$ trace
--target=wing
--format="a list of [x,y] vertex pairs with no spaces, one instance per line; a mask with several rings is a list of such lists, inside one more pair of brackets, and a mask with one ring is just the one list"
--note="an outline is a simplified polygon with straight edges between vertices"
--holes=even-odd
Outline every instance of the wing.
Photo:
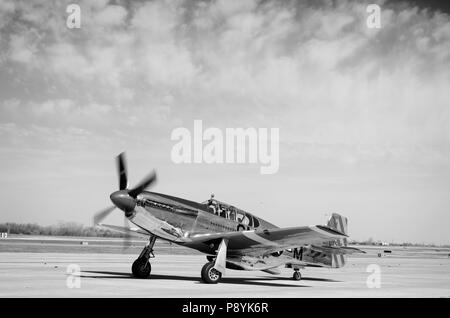
[[206,251],[208,245],[215,243],[225,238],[228,239],[228,251],[227,255],[243,255],[256,256],[291,248],[297,247],[308,244],[317,244],[337,239],[345,238],[348,236],[326,226],[318,225],[314,226],[293,227],[285,228],[277,228],[265,230],[257,230],[233,232],[206,234],[200,234],[190,237],[190,241],[184,245],[203,251]]
[[148,238],[151,234],[139,228],[130,228],[112,225],[102,224],[98,224],[99,227],[102,227],[113,231],[118,233],[135,236],[136,237],[144,238]]

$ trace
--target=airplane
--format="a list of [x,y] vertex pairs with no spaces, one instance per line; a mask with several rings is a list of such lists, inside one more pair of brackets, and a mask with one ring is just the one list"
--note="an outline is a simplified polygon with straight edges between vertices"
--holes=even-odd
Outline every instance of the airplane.
[[[94,224],[130,236],[144,236],[149,241],[132,265],[132,275],[137,278],[149,278],[151,273],[150,258],[154,257],[153,249],[156,239],[164,240],[205,253],[208,262],[200,269],[203,282],[210,284],[218,283],[225,274],[225,269],[256,271],[262,271],[273,274],[280,274],[282,266],[293,269],[293,280],[302,280],[300,269],[307,267],[316,267],[339,268],[345,265],[347,255],[364,252],[356,248],[348,246],[347,218],[336,213],[332,214],[326,225],[302,226],[281,228],[263,219],[227,203],[216,200],[213,194],[210,199],[200,203],[165,194],[146,191],[156,180],[156,174],[154,170],[133,188],[128,188],[128,178],[125,153],[121,153],[116,158],[119,181],[119,190],[112,193],[110,199],[114,205],[99,212],[94,216]],[[124,212],[125,220],[131,221],[138,228],[123,227],[101,223],[116,207]]]

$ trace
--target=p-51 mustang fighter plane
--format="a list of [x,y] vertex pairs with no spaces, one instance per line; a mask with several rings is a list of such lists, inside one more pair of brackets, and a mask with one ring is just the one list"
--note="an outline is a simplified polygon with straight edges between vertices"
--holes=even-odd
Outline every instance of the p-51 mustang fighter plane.
[[[280,228],[262,219],[228,204],[215,200],[213,196],[203,204],[164,194],[144,191],[156,181],[156,175],[153,171],[135,187],[128,188],[127,172],[124,152],[117,157],[117,165],[119,177],[119,190],[111,194],[110,198],[114,205],[96,214],[93,223],[129,235],[145,236],[149,241],[131,267],[133,275],[138,278],[150,278],[151,266],[149,259],[153,257],[153,246],[157,238],[195,249],[206,254],[208,262],[204,265],[201,271],[202,280],[206,283],[218,283],[224,274],[226,268],[238,270],[259,270],[274,274],[280,274],[279,267],[283,266],[294,269],[293,280],[301,280],[300,269],[310,266],[319,267],[338,268],[344,266],[346,255],[363,251],[347,246],[347,218],[333,213],[326,225],[305,226]],[[117,207],[123,211],[127,219],[139,228],[121,227],[99,223]]]

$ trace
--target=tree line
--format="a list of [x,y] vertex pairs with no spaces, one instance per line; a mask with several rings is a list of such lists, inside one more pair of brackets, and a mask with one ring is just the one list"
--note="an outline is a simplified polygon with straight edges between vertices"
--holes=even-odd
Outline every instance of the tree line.
[[61,236],[103,237],[123,237],[123,235],[109,230],[96,227],[85,226],[74,222],[61,222],[56,225],[44,226],[34,223],[0,223],[0,233],[32,235]]
[[[56,225],[44,226],[34,223],[0,223],[0,233],[31,235],[58,236],[98,237],[123,237],[124,235],[110,230],[97,227],[87,226],[73,222],[61,222]],[[446,244],[442,245],[418,243],[411,243],[407,242],[401,243],[392,243],[391,241],[390,246],[415,246],[444,247],[448,248],[450,245]],[[357,241],[353,240],[349,242],[350,244],[361,245],[384,245],[379,241],[375,241],[370,237],[367,241]]]

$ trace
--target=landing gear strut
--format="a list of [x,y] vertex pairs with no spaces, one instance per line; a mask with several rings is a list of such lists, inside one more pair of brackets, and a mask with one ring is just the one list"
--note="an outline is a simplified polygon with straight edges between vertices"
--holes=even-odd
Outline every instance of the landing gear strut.
[[297,269],[295,269],[293,275],[293,279],[297,281],[301,280],[302,278],[300,271]]
[[137,278],[147,278],[150,276],[151,270],[151,265],[149,261],[150,258],[154,258],[153,249],[156,240],[156,236],[151,236],[148,243],[147,244],[142,251],[138,258],[133,262],[132,269],[133,276]]

